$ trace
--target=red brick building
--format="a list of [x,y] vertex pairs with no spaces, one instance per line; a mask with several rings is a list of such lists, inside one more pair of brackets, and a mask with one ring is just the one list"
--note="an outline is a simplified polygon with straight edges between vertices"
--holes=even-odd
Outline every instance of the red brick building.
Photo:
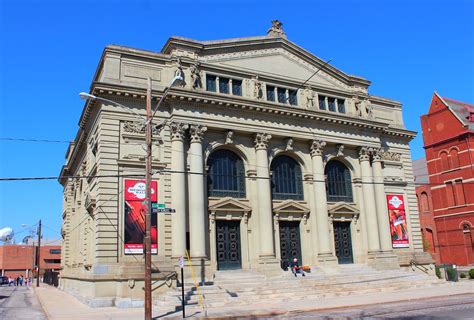
[[[5,276],[16,277],[20,275],[27,276],[31,276],[31,271],[33,267],[35,259],[34,254],[36,252],[37,246],[35,246],[33,251],[33,245],[14,244],[16,245],[6,245],[0,246],[0,274]],[[61,245],[47,245],[45,246],[41,246],[40,259],[40,274],[43,275],[46,270],[59,270],[61,261]]]
[[465,265],[474,264],[474,237],[473,233],[474,215],[474,105],[447,98],[442,98],[435,91],[428,113],[422,116],[421,119],[427,167],[429,186],[420,186],[417,191],[420,207],[422,228],[425,232],[426,239],[430,242],[428,230],[433,234],[433,247],[432,251],[437,263],[453,263],[459,265]]

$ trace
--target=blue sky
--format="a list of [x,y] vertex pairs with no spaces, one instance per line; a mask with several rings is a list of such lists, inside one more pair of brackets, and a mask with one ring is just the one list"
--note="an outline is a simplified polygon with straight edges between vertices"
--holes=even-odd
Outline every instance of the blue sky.
[[[169,36],[176,35],[203,40],[264,35],[273,19],[280,19],[290,40],[325,60],[332,58],[331,64],[347,73],[362,76],[374,82],[368,92],[400,101],[404,104],[404,119],[407,128],[421,133],[419,116],[427,111],[433,91],[437,90],[441,95],[468,102],[474,102],[474,0],[381,1],[88,1],[42,1],[2,0],[0,6],[0,138],[20,138],[66,141],[74,139],[83,105],[77,92],[87,91],[103,49],[107,44],[119,44],[148,50],[159,51]],[[40,181],[0,181],[0,227],[11,226],[16,230],[18,242],[28,232],[21,229],[21,224],[34,225],[39,219],[43,218],[45,238],[58,239],[61,224],[62,188],[56,180]],[[0,140],[0,177],[38,177],[57,176],[64,161],[67,143],[25,142]],[[411,144],[413,159],[424,156],[420,134]]]

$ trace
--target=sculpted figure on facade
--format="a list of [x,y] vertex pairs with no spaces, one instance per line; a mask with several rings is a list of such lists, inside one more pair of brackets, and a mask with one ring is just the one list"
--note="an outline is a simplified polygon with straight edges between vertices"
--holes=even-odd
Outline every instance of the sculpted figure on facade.
[[184,86],[185,84],[185,74],[183,68],[182,62],[180,57],[179,56],[175,59],[177,59],[176,64],[177,64],[177,68],[175,72],[175,77],[181,77],[183,80],[176,84],[179,86]]
[[293,138],[289,138],[286,140],[286,144],[285,151],[292,151],[294,150],[293,143],[294,145],[294,141]]
[[188,124],[174,121],[173,121],[169,123],[169,126],[171,134],[171,140],[183,140],[184,138],[185,133],[189,126]]
[[368,118],[373,118],[373,107],[369,99],[365,99],[364,101],[365,109],[366,114]]
[[263,85],[261,81],[260,81],[258,76],[256,76],[254,80],[254,97],[259,100],[261,100],[263,97]]
[[314,92],[310,86],[307,86],[305,90],[306,103],[306,107],[309,109],[313,109],[315,106],[314,101],[315,97],[315,93]]
[[257,150],[260,149],[266,149],[270,140],[273,137],[269,134],[265,133],[257,133],[255,137],[254,144],[255,142],[255,147]]
[[338,144],[337,147],[336,157],[343,157],[344,155],[344,145],[342,144]]
[[198,125],[190,125],[189,130],[190,128],[190,133],[191,143],[196,142],[202,142],[204,134],[207,130],[207,128],[206,126]]
[[202,81],[200,71],[200,63],[197,61],[191,66],[190,71],[191,71],[192,87],[194,89],[201,89],[202,87]]
[[360,117],[362,117],[362,101],[357,97],[359,96],[355,96],[352,98],[352,102],[354,106],[355,114]]
[[286,34],[283,30],[282,27],[283,23],[278,20],[272,20],[272,26],[268,29],[267,34],[273,36],[280,36],[286,38]]
[[233,139],[234,133],[232,130],[230,130],[226,132],[225,143],[226,144],[232,144],[234,143]]
[[324,141],[315,139],[311,142],[310,151],[311,156],[322,156],[323,154],[323,150],[326,145],[326,142]]
[[141,134],[145,134],[145,131],[146,127],[144,123],[133,121],[124,121],[123,124],[123,128],[124,132],[128,133]]

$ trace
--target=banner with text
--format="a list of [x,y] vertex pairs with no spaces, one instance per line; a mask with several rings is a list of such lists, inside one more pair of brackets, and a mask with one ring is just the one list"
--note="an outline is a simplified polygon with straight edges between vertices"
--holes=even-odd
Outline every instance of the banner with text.
[[[146,198],[146,184],[144,180],[130,180],[126,179],[124,188],[124,223],[125,227],[124,238],[124,244],[125,254],[142,254],[144,249],[145,228]],[[152,254],[157,254],[157,214],[151,214],[151,248]],[[157,202],[157,182],[152,180],[151,189],[151,198],[152,204]]]
[[405,204],[404,199],[402,195],[387,195],[387,199],[388,211],[390,223],[390,229],[392,241],[392,248],[402,248],[409,247],[409,241],[405,208]]

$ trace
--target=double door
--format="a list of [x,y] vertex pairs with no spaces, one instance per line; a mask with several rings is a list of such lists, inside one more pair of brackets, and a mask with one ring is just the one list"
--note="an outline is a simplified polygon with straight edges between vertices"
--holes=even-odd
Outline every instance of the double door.
[[216,242],[217,264],[218,270],[241,269],[241,262],[240,227],[240,221],[216,220]]
[[338,222],[334,221],[333,224],[334,230],[335,252],[338,259],[339,264],[348,264],[353,263],[353,256],[351,239],[350,222]]
[[299,222],[287,221],[279,221],[280,240],[280,244],[281,264],[282,268],[286,269],[291,261],[295,258],[299,259],[300,266],[302,262],[300,233]]

